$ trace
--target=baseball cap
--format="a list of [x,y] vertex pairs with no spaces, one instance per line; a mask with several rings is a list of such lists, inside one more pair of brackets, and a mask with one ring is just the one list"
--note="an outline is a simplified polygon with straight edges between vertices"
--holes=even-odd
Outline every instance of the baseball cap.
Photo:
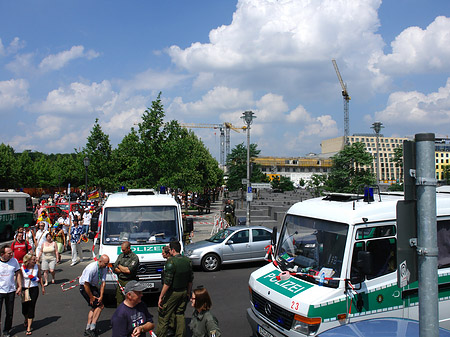
[[148,288],[144,285],[143,284],[138,282],[139,281],[132,280],[127,283],[124,289],[125,293],[126,294],[132,291],[143,291]]
[[22,227],[27,228],[31,225],[27,224],[23,224],[25,225]]

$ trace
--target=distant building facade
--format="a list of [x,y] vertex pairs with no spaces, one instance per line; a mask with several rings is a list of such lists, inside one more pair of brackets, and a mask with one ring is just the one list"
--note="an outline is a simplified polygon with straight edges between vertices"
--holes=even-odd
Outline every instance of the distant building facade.
[[446,180],[445,175],[445,168],[450,165],[449,159],[450,159],[450,138],[435,138],[435,156],[436,174],[436,178],[438,181],[442,181]]
[[[379,136],[379,144],[380,164],[378,168],[377,155],[377,138],[375,134],[355,134],[349,137],[349,143],[361,142],[365,145],[366,151],[372,154],[373,159],[372,166],[363,168],[369,170],[376,175],[376,170],[378,170],[381,183],[385,183],[392,184],[403,180],[403,171],[402,167],[396,167],[395,163],[390,160],[394,158],[394,149],[402,146],[404,140],[408,140],[410,138],[402,137],[385,137],[382,135]],[[321,141],[321,147],[322,155],[332,156],[342,150],[344,146],[344,136],[334,138]]]
[[252,162],[259,164],[261,167],[262,172],[271,177],[275,175],[283,176],[289,178],[294,184],[299,185],[301,180],[308,182],[313,174],[327,174],[330,172],[332,164],[332,160],[326,156],[312,154],[305,157],[262,157],[252,158]]

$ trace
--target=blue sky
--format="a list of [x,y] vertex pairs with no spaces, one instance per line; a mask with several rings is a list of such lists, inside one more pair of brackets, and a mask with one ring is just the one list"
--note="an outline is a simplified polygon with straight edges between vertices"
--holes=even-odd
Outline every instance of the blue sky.
[[[393,0],[389,1],[371,0],[232,0],[70,1],[0,1],[0,114],[3,124],[0,141],[12,145],[17,152],[28,149],[49,153],[70,152],[83,146],[96,118],[115,146],[139,119],[161,90],[168,121],[175,118],[183,123],[231,123],[242,127],[241,115],[246,110],[253,110],[257,117],[252,127],[252,141],[257,143],[262,156],[302,156],[310,152],[320,153],[320,140],[343,135],[343,106],[340,87],[330,59],[335,58],[352,99],[350,103],[350,133],[368,133],[374,120],[384,123],[383,133],[387,136],[411,136],[420,132],[434,132],[438,136],[448,136],[450,120],[450,1]],[[215,157],[219,158],[219,133],[209,129],[194,129]],[[232,132],[231,146],[246,141],[245,134]]]

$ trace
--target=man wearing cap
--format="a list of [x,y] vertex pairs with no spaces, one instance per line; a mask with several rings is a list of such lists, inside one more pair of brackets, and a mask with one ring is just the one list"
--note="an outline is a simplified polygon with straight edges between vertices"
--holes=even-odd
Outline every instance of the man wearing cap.
[[184,336],[185,330],[185,320],[184,315],[187,303],[189,299],[192,287],[193,277],[192,263],[190,259],[180,254],[181,248],[180,242],[176,241],[171,241],[169,246],[172,257],[166,262],[164,269],[164,274],[163,287],[158,302],[158,324],[156,336],[166,336],[171,322],[171,316],[175,313],[176,331],[175,336],[180,337]]
[[73,221],[72,226],[70,230],[70,235],[71,253],[72,261],[71,266],[73,266],[78,263],[78,262],[83,261],[81,245],[80,246],[81,242],[82,228],[78,225],[78,219],[74,217]]
[[[129,241],[124,241],[121,246],[122,253],[118,257],[114,265],[113,269],[117,276],[120,284],[123,288],[130,280],[137,280],[137,272],[139,264],[139,259],[137,255],[131,250],[131,245]],[[117,287],[116,294],[117,306],[124,301],[124,296],[121,291],[119,286]]]
[[49,231],[45,229],[46,223],[45,221],[40,221],[42,222],[38,222],[38,230],[37,230],[35,235],[36,239],[36,256],[39,256],[40,251],[41,251],[43,243],[46,239],[45,238],[47,233],[49,233]]
[[51,220],[47,215],[47,210],[45,209],[40,213],[42,214],[38,217],[37,222],[44,222],[45,226],[45,230],[47,231],[51,225]]
[[105,254],[100,257],[98,261],[91,262],[83,271],[79,280],[80,286],[80,293],[86,300],[91,308],[88,315],[88,319],[86,329],[84,335],[93,337],[97,337],[96,324],[101,313],[104,307],[103,298],[106,281],[107,266],[109,262],[109,257]]
[[112,337],[126,337],[130,336],[135,337],[142,337],[146,336],[146,332],[148,332],[154,328],[154,325],[152,316],[149,312],[146,304],[141,301],[143,295],[142,293],[146,288],[145,286],[137,281],[133,280],[127,283],[125,287],[125,299],[118,307],[111,318],[112,328]]
[[28,252],[32,251],[32,247],[31,246],[24,238],[24,228],[19,228],[18,231],[17,235],[15,239],[11,245],[11,250],[12,248],[14,258],[16,258],[19,264],[23,264],[23,258]]
[[83,234],[88,234],[91,221],[92,215],[90,212],[90,208],[88,207],[87,206],[84,210],[83,217],[82,215],[83,221],[83,227],[82,225],[83,230]]

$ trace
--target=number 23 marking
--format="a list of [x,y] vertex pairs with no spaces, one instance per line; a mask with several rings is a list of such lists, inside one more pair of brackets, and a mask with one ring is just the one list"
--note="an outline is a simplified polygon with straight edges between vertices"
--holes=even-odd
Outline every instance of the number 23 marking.
[[291,305],[291,309],[298,310],[299,306],[299,302],[296,302],[292,301]]

